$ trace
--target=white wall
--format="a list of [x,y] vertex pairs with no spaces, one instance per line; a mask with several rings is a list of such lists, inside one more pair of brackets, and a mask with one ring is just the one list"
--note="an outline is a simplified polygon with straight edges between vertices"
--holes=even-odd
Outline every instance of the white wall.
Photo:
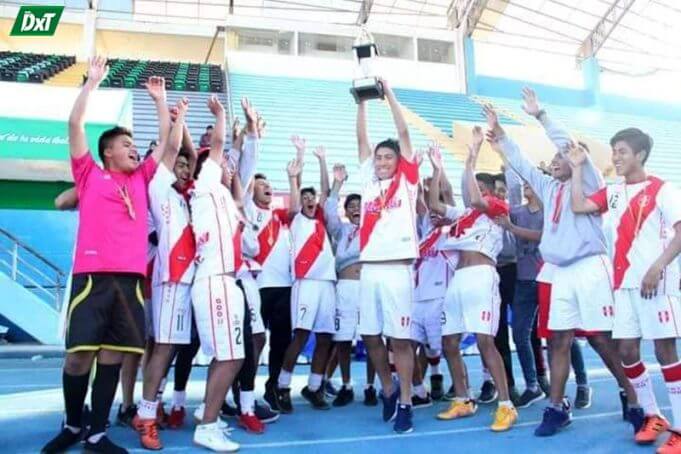
[[[347,81],[349,88],[353,78],[359,77],[358,67],[355,61],[329,58],[281,55],[228,50],[228,62],[230,71],[264,75]],[[398,59],[378,58],[375,67],[378,74],[390,81],[393,86],[398,87],[447,92],[459,92],[459,79],[458,68],[454,65],[411,61]]]
[[632,76],[607,72],[605,71],[601,73],[601,89],[604,94],[611,94],[636,98],[641,98],[665,102],[681,102],[681,88],[679,85],[679,73],[665,71],[661,71],[645,76]]

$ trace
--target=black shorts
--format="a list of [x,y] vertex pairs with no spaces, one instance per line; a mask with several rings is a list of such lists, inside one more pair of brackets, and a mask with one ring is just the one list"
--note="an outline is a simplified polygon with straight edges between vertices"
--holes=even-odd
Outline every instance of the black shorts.
[[142,275],[119,273],[94,273],[92,274],[77,274],[73,275],[67,322],[66,341],[66,350],[70,353],[82,351],[96,351],[103,349],[142,354],[145,346],[145,314],[142,290],[143,280]]

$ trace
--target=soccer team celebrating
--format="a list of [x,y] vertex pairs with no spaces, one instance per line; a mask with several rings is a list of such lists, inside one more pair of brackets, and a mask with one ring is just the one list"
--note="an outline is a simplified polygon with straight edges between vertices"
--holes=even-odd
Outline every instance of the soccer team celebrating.
[[[413,149],[400,105],[385,79],[382,83],[398,136],[372,147],[367,133],[367,102],[357,104],[357,136],[361,194],[340,194],[349,174],[343,164],[335,164],[330,175],[323,146],[314,150],[321,176],[320,188],[300,187],[307,142],[293,135],[293,153],[286,167],[290,190],[287,208],[274,208],[273,190],[265,175],[255,172],[265,123],[247,99],[241,101],[247,125],[233,124],[231,148],[226,151],[227,118],[221,102],[213,95],[206,106],[215,119],[208,145],[195,150],[185,122],[190,103],[185,98],[168,108],[163,78],[150,77],[146,89],[157,107],[159,143],[142,159],[128,129],[117,127],[103,132],[98,141],[99,166],[89,151],[83,124],[89,97],[107,74],[106,59],[93,58],[68,123],[74,190],[59,197],[58,206],[78,208],[79,221],[69,302],[66,307],[66,356],[63,372],[65,416],[60,433],[43,448],[44,453],[62,452],[82,441],[86,452],[125,453],[105,435],[119,377],[125,394],[116,420],[137,430],[143,449],[162,450],[159,428],[178,429],[184,425],[187,382],[196,350],[211,358],[203,402],[195,412],[194,444],[218,452],[238,451],[223,417],[231,414],[248,433],[264,433],[265,424],[293,411],[291,387],[296,360],[313,332],[316,341],[304,397],[315,409],[328,410],[327,394],[334,394],[333,406],[345,406],[354,400],[350,369],[352,342],[361,338],[368,352],[364,405],[382,405],[382,417],[399,434],[413,431],[412,410],[446,398],[450,403],[435,417],[447,421],[476,414],[478,404],[499,400],[490,428],[496,432],[511,430],[522,409],[548,396],[548,403],[535,436],[552,436],[571,422],[572,406],[564,391],[572,363],[578,383],[575,408],[588,408],[591,398],[576,337],[586,337],[620,387],[623,418],[633,425],[635,443],[650,444],[669,431],[657,453],[681,453],[681,365],[677,353],[680,272],[677,257],[681,251],[681,207],[678,190],[644,170],[654,142],[636,127],[618,131],[610,141],[617,183],[606,185],[585,144],[576,142],[542,110],[533,90],[523,90],[524,111],[538,120],[557,150],[548,169],[535,166],[502,127],[493,106],[484,106],[487,130],[474,126],[461,183],[462,204],[456,204],[437,144],[422,153]],[[672,422],[663,417],[640,351],[641,339],[652,340],[671,403]],[[474,398],[462,354],[462,337],[474,333],[484,370],[481,393]],[[475,173],[478,156],[485,139],[504,161],[502,175]],[[511,327],[527,389],[518,394],[511,371],[507,311],[512,310]],[[268,375],[262,403],[254,399],[256,370],[267,338],[269,342]],[[161,401],[168,371],[175,361],[175,386],[171,412],[167,416]],[[143,386],[140,403],[131,402],[138,365],[142,356]],[[441,355],[446,359],[453,385],[445,393],[439,365]],[[425,154],[431,162],[433,174],[422,179],[419,170]],[[329,381],[338,365],[343,385],[336,391]],[[549,349],[548,375],[539,338],[545,338]],[[236,408],[225,402],[231,388]],[[430,393],[423,383],[430,371]],[[377,374],[381,390],[373,388]],[[89,390],[91,406],[84,405]]]

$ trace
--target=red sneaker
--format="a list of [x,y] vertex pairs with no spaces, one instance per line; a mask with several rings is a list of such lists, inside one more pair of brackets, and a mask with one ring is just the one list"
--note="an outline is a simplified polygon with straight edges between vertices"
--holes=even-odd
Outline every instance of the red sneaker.
[[157,424],[155,419],[142,419],[136,414],[132,421],[132,425],[139,434],[140,438],[140,442],[143,448],[149,450],[161,450],[163,447],[159,438]]
[[681,434],[674,431],[670,431],[670,436],[666,442],[661,446],[657,449],[656,454],[681,454]]
[[238,420],[238,424],[248,432],[255,434],[263,434],[265,430],[265,425],[253,414],[241,414]]
[[159,402],[157,408],[157,413],[156,422],[159,428],[162,430],[166,428],[168,423],[168,416],[165,411],[162,402]]
[[167,419],[167,428],[175,430],[181,428],[184,424],[184,420],[186,413],[184,407],[177,408],[173,406],[170,414]]
[[656,416],[648,416],[645,418],[643,427],[635,434],[635,441],[639,444],[651,444],[655,442],[657,438],[669,429],[670,425],[664,417],[655,415]]

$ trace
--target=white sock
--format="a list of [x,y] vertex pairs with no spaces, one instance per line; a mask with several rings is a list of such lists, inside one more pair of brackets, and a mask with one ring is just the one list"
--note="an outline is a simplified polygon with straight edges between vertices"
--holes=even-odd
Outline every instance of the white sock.
[[427,397],[427,393],[423,383],[422,383],[418,385],[414,385],[412,388],[412,394],[424,399]]
[[163,378],[160,383],[159,388],[157,392],[156,399],[157,401],[162,402],[163,396],[167,382],[167,378]]
[[514,408],[514,407],[513,403],[510,400],[504,401],[499,400],[498,405],[500,407]]
[[243,391],[243,389],[240,393],[240,405],[242,414],[254,414],[254,408],[255,402],[254,391]]
[[158,405],[158,401],[147,401],[143,399],[140,402],[137,413],[141,419],[155,419]]
[[624,371],[636,393],[637,399],[639,404],[643,409],[646,416],[661,415],[654,393],[652,381],[643,363],[640,361],[631,365],[623,365]]
[[104,437],[106,433],[105,432],[102,432],[88,436],[88,442],[95,444],[96,443],[103,437]]
[[292,372],[287,371],[283,369],[281,369],[278,379],[278,386],[280,389],[289,388],[290,386],[291,381],[292,377]]
[[436,364],[430,364],[429,367],[429,371],[431,376],[434,375],[439,375],[441,374],[440,370],[440,366],[439,362]]
[[661,368],[665,381],[672,409],[673,418],[672,427],[673,430],[678,431],[681,429],[681,362],[676,363],[668,366],[664,366]]
[[323,377],[322,374],[317,374],[311,373],[308,378],[308,387],[310,391],[315,392],[320,389]]
[[487,368],[483,368],[482,374],[483,376],[483,381],[493,381],[492,378],[492,377],[488,369]]
[[174,391],[173,396],[173,400],[172,404],[174,408],[178,408],[178,409],[185,406],[186,400],[186,391]]

